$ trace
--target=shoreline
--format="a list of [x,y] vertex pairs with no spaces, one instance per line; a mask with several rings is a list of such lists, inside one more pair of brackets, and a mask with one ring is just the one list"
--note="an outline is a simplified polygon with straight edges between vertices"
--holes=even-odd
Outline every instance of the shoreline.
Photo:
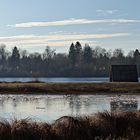
[[109,83],[111,82],[97,83],[49,83],[33,82],[29,82],[25,83],[19,82],[7,83],[0,83],[0,94],[57,94],[79,94],[86,95],[91,94],[95,95],[113,94],[125,95],[130,94],[140,94],[140,83],[119,82],[115,82]]

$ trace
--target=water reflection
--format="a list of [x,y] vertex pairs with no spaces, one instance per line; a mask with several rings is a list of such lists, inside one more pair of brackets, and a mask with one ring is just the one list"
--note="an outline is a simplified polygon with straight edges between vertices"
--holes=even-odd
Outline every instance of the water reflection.
[[69,107],[71,111],[71,116],[76,115],[77,116],[81,110],[82,106],[82,102],[80,100],[80,96],[76,95],[70,95],[67,99],[69,106]]
[[140,97],[140,96],[120,96],[120,97],[113,95],[62,95],[0,95],[0,117],[8,119],[15,117],[20,119],[21,118],[25,118],[29,117],[38,121],[48,121],[50,122],[59,118],[60,117],[67,115],[74,116],[78,116],[89,115],[106,110],[109,111],[117,111],[119,110],[124,111],[128,111],[135,110],[139,109]]
[[112,111],[120,111],[124,112],[129,111],[134,111],[138,110],[138,101],[128,100],[121,100],[117,101],[112,101],[110,102],[111,110]]

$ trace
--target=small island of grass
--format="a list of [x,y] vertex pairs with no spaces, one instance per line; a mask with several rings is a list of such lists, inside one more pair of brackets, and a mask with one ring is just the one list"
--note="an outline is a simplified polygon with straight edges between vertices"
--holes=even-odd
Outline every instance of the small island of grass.
[[48,83],[34,82],[22,83],[18,82],[15,82],[11,83],[0,83],[0,94],[40,94],[38,93],[43,94],[103,94],[120,93],[118,94],[125,93],[132,94],[134,93],[139,94],[140,92],[140,83],[122,82],[117,82],[93,83]]

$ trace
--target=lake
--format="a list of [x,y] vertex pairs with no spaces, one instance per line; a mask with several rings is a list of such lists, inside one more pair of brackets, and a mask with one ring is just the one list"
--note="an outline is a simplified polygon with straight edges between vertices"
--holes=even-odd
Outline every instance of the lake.
[[0,78],[0,82],[13,82],[17,81],[21,82],[36,81],[36,80],[48,83],[55,83],[53,82],[58,83],[86,83],[99,82],[97,83],[102,82],[108,82],[109,80],[109,78],[108,77],[104,78],[103,77],[99,78],[84,78],[86,77],[82,78],[62,78],[64,77],[58,78],[24,78],[20,77],[22,78]]
[[[22,78],[0,78],[0,82],[13,82],[17,81],[21,82],[36,81],[36,80],[48,83],[98,83],[105,82],[109,82],[109,77],[104,77],[92,78],[94,77],[88,78],[84,77],[76,78],[62,78],[64,77],[58,78],[32,78],[26,77],[28,78],[24,78],[20,77]],[[140,82],[140,77],[139,80]]]
[[140,109],[140,96],[138,95],[125,95],[121,96],[113,95],[0,95],[0,115],[1,119],[5,119],[10,120],[14,118],[16,118],[20,119],[29,117],[30,118],[36,121],[46,121],[51,123],[52,122],[60,117],[67,115],[74,116],[83,116],[92,115],[98,112],[106,110],[109,111],[127,111],[136,110]]
[[[74,116],[81,116],[92,115],[100,111],[105,111],[103,110],[112,111],[127,111],[136,110],[140,108],[140,96],[136,95],[128,95],[124,96],[108,95],[25,95],[0,95],[0,115],[1,119],[8,119],[16,118],[20,119],[29,117],[30,118],[37,121],[44,121],[51,122],[59,118],[60,117],[67,115]],[[37,80],[48,83],[52,83],[56,82],[57,83],[90,83],[94,82],[98,83],[103,82],[108,82],[110,78],[0,78],[0,81],[11,82],[17,81],[24,82],[33,81]]]

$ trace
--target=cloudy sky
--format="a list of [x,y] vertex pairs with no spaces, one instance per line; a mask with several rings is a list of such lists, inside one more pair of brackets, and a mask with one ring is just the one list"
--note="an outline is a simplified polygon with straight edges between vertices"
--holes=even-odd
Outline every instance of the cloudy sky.
[[59,52],[67,52],[69,47],[72,42],[80,41],[83,45],[87,43],[94,48],[96,46],[100,46],[109,49],[121,48],[127,52],[136,48],[140,49],[140,10],[139,6],[140,4],[140,0],[0,0],[0,44],[6,44],[8,49],[12,49],[15,45],[22,49],[26,49],[31,52],[40,52],[44,51],[45,46],[51,46],[49,47],[54,48]]

